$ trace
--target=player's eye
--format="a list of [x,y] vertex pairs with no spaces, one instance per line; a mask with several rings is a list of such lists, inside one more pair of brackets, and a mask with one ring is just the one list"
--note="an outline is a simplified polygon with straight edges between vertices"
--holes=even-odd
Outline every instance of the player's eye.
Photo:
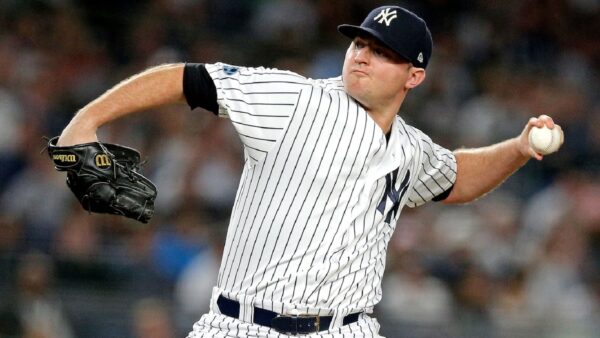
[[391,55],[389,51],[383,48],[379,47],[375,47],[374,49],[373,47],[373,54],[378,57],[384,59],[390,59],[391,57]]
[[358,39],[357,38],[354,42],[355,49],[361,49],[365,47],[365,43],[362,41]]

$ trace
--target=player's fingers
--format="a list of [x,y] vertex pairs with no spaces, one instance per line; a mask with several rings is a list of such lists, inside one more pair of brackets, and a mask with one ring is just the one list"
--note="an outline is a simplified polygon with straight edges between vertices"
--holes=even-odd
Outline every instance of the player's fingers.
[[[550,116],[542,114],[537,118],[542,122],[542,126],[545,125],[546,126],[551,129],[555,126],[553,119]],[[541,127],[541,126],[537,126],[540,127]]]
[[542,125],[543,125],[539,119],[535,117],[531,117],[528,121],[523,130],[521,134],[521,139],[528,144],[528,135],[530,131],[533,127],[542,127]]
[[544,126],[544,122],[538,117],[531,117],[528,122],[526,128],[526,132],[528,132],[531,128],[535,127],[540,128]]
[[543,157],[542,155],[534,151],[533,148],[529,147],[528,151],[531,157],[535,158],[536,160],[540,161],[544,158]]
[[532,128],[530,127],[534,127],[543,128],[541,127],[546,126],[551,129],[555,126],[553,119],[550,116],[546,115],[541,115],[537,117],[531,117],[528,122],[528,129]]
[[554,128],[558,128],[558,129],[560,133],[560,144],[561,146],[564,142],[564,133],[560,125],[556,124],[554,124]]
[[540,122],[537,118],[533,117],[532,117],[529,119],[524,131],[525,134],[528,133],[531,128],[536,127],[541,127]]
[[528,122],[528,125],[533,126],[537,126],[539,122],[538,123],[538,118],[534,117],[531,117]]

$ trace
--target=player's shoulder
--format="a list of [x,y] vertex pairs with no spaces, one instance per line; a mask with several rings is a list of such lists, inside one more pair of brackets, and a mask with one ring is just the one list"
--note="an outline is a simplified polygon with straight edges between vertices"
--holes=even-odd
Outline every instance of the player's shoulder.
[[310,85],[321,89],[325,91],[344,91],[343,83],[341,76],[324,79],[315,79],[304,76],[294,71],[260,66],[255,67],[249,66],[239,66],[221,62],[204,65],[211,77],[216,78],[244,77],[250,80],[250,78],[254,81],[278,81],[287,82]]
[[316,87],[318,87],[324,90],[325,91],[344,91],[344,88],[341,75],[336,77],[324,79],[308,79],[311,84]]
[[291,82],[308,82],[307,78],[295,72],[287,70],[283,70],[275,68],[271,68],[260,66],[258,67],[234,65],[221,62],[216,62],[218,63],[204,64],[208,72],[213,78],[236,77],[243,77],[252,78],[257,80],[267,81],[270,79],[278,79],[276,80],[286,79]]

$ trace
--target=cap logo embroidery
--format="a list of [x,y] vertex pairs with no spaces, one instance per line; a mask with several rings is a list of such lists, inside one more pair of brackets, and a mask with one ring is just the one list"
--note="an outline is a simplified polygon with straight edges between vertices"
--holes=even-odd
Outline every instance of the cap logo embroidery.
[[417,60],[421,63],[423,62],[424,56],[423,58],[423,54],[421,51],[418,55]]
[[390,12],[390,8],[385,8],[387,9],[382,9],[380,13],[375,17],[374,16],[374,21],[376,21],[380,23],[381,24],[385,23],[387,27],[388,26],[389,26],[394,19],[397,18],[397,12],[398,11],[394,10]]

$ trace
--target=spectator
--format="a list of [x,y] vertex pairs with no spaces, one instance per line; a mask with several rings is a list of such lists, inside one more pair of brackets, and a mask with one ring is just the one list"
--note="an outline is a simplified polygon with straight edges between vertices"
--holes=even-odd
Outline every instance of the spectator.
[[2,320],[8,325],[4,328],[1,324],[2,330],[7,330],[3,334],[20,334],[24,337],[55,338],[69,338],[74,337],[68,317],[64,311],[61,301],[55,292],[53,264],[51,258],[43,254],[31,252],[23,256],[18,266],[16,280],[17,288],[13,298],[4,297],[4,305],[8,307],[3,311]]
[[173,338],[177,336],[170,313],[172,313],[164,302],[158,299],[150,298],[145,298],[137,301],[133,308],[133,337],[138,338]]

